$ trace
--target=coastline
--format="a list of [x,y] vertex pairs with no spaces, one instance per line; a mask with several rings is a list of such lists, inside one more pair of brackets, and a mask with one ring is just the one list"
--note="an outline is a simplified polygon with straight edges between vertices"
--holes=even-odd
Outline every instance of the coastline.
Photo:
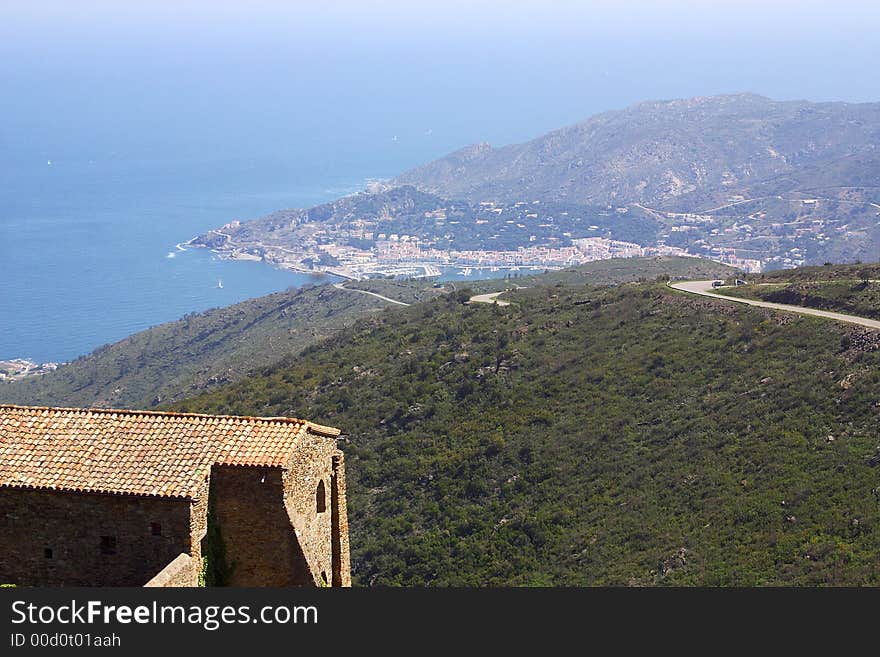
[[[317,277],[330,276],[352,281],[384,277],[415,279],[429,279],[445,277],[444,271],[458,269],[461,276],[469,278],[472,272],[499,272],[499,277],[503,277],[503,273],[525,270],[534,271],[552,271],[564,269],[564,265],[552,263],[493,264],[436,260],[424,261],[417,260],[392,263],[382,263],[377,260],[362,260],[354,266],[344,264],[322,265],[317,263],[324,252],[320,249],[299,251],[279,245],[269,245],[258,242],[243,244],[234,242],[231,237],[223,228],[235,228],[236,224],[228,224],[220,229],[214,229],[175,246],[182,251],[188,248],[205,248],[222,259],[261,262],[278,269]],[[211,235],[223,237],[223,244],[206,243]],[[307,260],[311,260],[309,267],[303,264]]]
[[[591,244],[583,249],[573,247],[557,258],[548,257],[549,248],[541,249],[522,247],[515,251],[493,252],[462,252],[454,251],[426,253],[427,259],[420,259],[409,252],[402,257],[383,260],[375,248],[369,250],[357,249],[332,243],[299,250],[275,244],[266,244],[257,241],[238,243],[224,229],[238,228],[238,221],[218,229],[211,230],[184,243],[191,248],[205,248],[222,259],[256,261],[270,265],[274,268],[318,277],[328,275],[353,281],[377,278],[468,280],[476,273],[474,280],[486,278],[503,278],[507,275],[517,275],[521,272],[542,272],[557,271],[599,260],[657,255],[698,258],[702,256],[672,247],[645,247],[638,244],[599,238],[585,238],[580,241]],[[319,263],[327,259],[335,261],[332,265]],[[451,270],[458,270],[457,274],[451,274]],[[484,276],[487,271],[494,275]]]
[[[460,270],[460,275],[467,279],[474,272],[481,274],[487,271],[498,274],[497,278],[501,278],[507,273],[523,271],[535,272],[540,271],[555,271],[563,269],[563,266],[531,264],[509,266],[479,265],[452,262],[444,263],[418,261],[402,263],[396,266],[386,266],[359,272],[341,266],[320,266],[316,268],[305,267],[298,263],[280,259],[270,259],[232,249],[228,250],[194,244],[190,248],[205,248],[225,260],[236,260],[262,262],[276,269],[294,272],[320,278],[327,276],[352,281],[366,280],[372,278],[396,277],[411,279],[423,279],[444,278],[449,270]],[[256,248],[281,248],[255,245]]]
[[66,364],[61,362],[54,362],[38,363],[32,360],[25,358],[0,359],[0,383],[7,383],[24,379],[29,377],[41,375],[53,371]]

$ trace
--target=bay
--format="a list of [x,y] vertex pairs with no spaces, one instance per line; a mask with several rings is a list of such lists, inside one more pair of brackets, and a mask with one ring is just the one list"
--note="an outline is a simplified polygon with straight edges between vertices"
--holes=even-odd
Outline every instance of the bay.
[[220,307],[287,288],[320,281],[308,275],[279,270],[258,262],[224,260],[204,249],[181,250],[176,244],[234,219],[249,219],[286,207],[305,207],[362,189],[368,176],[354,169],[335,176],[265,160],[258,165],[237,162],[120,159],[101,161],[32,161],[4,171],[0,183],[0,359],[25,358],[38,362],[64,362],[157,324],[177,319],[185,314]]

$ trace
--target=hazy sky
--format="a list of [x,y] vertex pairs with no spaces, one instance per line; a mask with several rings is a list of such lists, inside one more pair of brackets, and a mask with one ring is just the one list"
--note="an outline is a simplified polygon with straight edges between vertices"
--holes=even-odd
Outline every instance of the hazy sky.
[[183,154],[251,153],[278,156],[304,141],[389,165],[419,161],[482,138],[497,144],[523,140],[602,111],[650,99],[751,91],[782,99],[880,101],[880,5],[871,2],[751,1],[514,1],[372,2],[368,1],[260,2],[129,0],[124,2],[3,0],[0,9],[0,148],[15,154],[50,151],[91,156],[106,151],[144,154],[174,148]]

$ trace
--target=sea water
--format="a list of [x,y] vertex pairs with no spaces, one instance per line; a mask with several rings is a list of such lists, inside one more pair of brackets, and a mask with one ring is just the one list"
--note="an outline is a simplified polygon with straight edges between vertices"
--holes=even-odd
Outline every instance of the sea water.
[[0,177],[0,359],[25,358],[38,362],[65,362],[149,327],[179,318],[187,313],[220,307],[280,290],[321,281],[306,274],[280,270],[259,262],[224,260],[207,249],[185,249],[178,245],[201,233],[235,219],[246,220],[286,207],[306,207],[363,189],[367,171],[312,175],[306,170],[265,163],[262,167],[231,162],[121,160],[87,161],[59,159],[20,164]]

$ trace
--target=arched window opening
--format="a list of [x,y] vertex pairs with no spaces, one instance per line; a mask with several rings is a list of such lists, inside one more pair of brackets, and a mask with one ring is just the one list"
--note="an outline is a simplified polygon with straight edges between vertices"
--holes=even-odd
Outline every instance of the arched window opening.
[[316,509],[318,514],[326,512],[326,498],[325,485],[322,479],[318,484],[316,492]]

